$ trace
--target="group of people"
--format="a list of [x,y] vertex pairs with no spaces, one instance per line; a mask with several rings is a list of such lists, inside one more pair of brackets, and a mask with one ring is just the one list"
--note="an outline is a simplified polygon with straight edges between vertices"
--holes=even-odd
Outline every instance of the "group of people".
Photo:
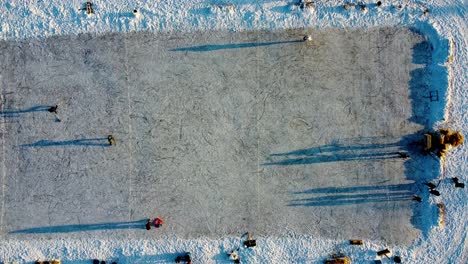
[[[423,184],[429,188],[429,193],[436,196],[440,196],[440,192],[437,190],[436,189],[440,183],[440,180],[439,183],[437,185],[431,182],[427,182]],[[465,184],[462,182],[456,177],[454,177],[453,179],[452,177],[452,181],[455,185],[455,188],[464,188]],[[422,202],[422,198],[420,196],[414,195],[413,198],[413,200],[418,202]]]

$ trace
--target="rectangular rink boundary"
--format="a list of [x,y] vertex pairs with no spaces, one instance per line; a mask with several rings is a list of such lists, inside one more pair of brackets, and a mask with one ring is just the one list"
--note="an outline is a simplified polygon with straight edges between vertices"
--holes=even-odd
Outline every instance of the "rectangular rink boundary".
[[[292,233],[328,238],[356,238],[380,240],[398,244],[410,244],[421,231],[419,215],[423,208],[410,199],[421,190],[417,183],[438,174],[439,164],[420,154],[415,143],[428,124],[424,116],[430,113],[431,101],[423,96],[432,88],[421,81],[431,78],[425,64],[431,59],[431,49],[424,37],[406,28],[378,28],[366,30],[306,30],[231,32],[173,33],[157,34],[140,32],[123,34],[63,36],[39,40],[1,43],[1,87],[5,99],[2,112],[3,165],[2,190],[2,239],[59,238],[152,238],[156,235],[143,229],[148,217],[162,217],[167,223],[156,232],[158,237],[175,236],[186,238],[236,236],[248,231],[258,236],[279,236]],[[47,108],[59,104],[58,115],[48,113]],[[108,146],[107,135],[116,137],[116,146]],[[311,41],[302,41],[303,35],[311,35]]]

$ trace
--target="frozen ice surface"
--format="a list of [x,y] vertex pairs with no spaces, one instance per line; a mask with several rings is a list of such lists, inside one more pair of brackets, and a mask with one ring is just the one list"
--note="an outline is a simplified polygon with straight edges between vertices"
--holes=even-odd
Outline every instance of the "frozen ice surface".
[[[429,93],[431,87],[423,87],[411,78],[433,54],[424,37],[406,28],[384,28],[366,31],[354,30],[263,32],[224,33],[214,32],[181,35],[144,33],[67,36],[34,41],[3,43],[4,59],[3,81],[6,103],[4,107],[6,163],[4,232],[16,238],[45,237],[152,237],[143,227],[146,217],[159,216],[166,220],[168,226],[159,231],[160,235],[175,235],[188,238],[209,237],[218,238],[248,230],[260,236],[294,233],[327,238],[365,238],[407,245],[418,236],[418,222],[410,219],[420,207],[410,199],[422,190],[416,184],[438,174],[438,163],[428,168],[415,168],[432,161],[431,157],[419,155],[414,146],[421,136],[420,130],[431,126],[419,116],[426,116],[431,101],[419,94]],[[59,104],[58,118],[47,111],[47,105]],[[112,134],[118,143],[109,147],[106,136]],[[312,36],[312,42],[301,41],[305,33]],[[402,159],[402,153],[409,153],[413,160]]]

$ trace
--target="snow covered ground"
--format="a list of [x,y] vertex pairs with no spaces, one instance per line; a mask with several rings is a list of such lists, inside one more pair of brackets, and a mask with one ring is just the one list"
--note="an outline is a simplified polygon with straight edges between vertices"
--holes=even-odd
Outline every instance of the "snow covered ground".
[[[95,15],[89,17],[76,9],[83,4],[77,1],[64,2],[60,1],[7,1],[1,5],[0,35],[5,40],[24,40],[62,35],[74,35],[78,33],[98,33],[139,31],[166,32],[222,30],[239,31],[261,29],[282,29],[308,27],[319,29],[330,27],[343,28],[366,28],[392,26],[409,26],[427,36],[433,47],[432,59],[428,64],[430,80],[425,80],[429,86],[445,86],[441,90],[448,92],[440,98],[446,98],[446,108],[432,108],[434,120],[426,121],[436,127],[448,127],[462,131],[464,135],[468,135],[466,114],[468,93],[464,90],[466,85],[467,59],[466,24],[464,20],[467,8],[464,1],[433,1],[391,2],[383,1],[383,7],[378,8],[369,4],[367,13],[358,9],[345,11],[341,1],[325,1],[317,3],[315,12],[302,11],[285,1],[258,1],[253,4],[248,1],[222,1],[223,7],[218,7],[219,1],[167,1],[159,3],[116,0],[111,2],[95,1]],[[32,261],[38,258],[59,258],[75,263],[83,263],[92,258],[113,259],[128,263],[163,263],[172,261],[176,252],[191,251],[196,262],[226,262],[223,252],[238,246],[240,238],[211,239],[207,238],[187,239],[172,237],[163,240],[134,238],[127,241],[112,239],[40,239],[28,241],[7,239],[3,233],[0,245],[0,260]],[[446,205],[445,227],[433,227],[418,238],[412,245],[403,247],[390,245],[392,251],[402,256],[405,263],[466,263],[468,256],[466,239],[467,215],[466,193],[464,189],[454,189],[450,177],[457,177],[466,183],[467,167],[467,149],[465,145],[450,154],[441,168],[439,177],[444,178],[439,188],[443,196],[428,198],[433,207],[438,201]],[[283,237],[262,237],[258,239],[259,246],[253,250],[245,250],[240,253],[243,260],[254,263],[319,263],[330,253],[340,251],[347,253],[357,263],[368,262],[376,258],[375,251],[388,246],[383,241],[368,241],[361,247],[349,247],[344,240],[331,240],[308,236],[290,234]],[[451,41],[453,45],[453,59],[448,64],[447,57]],[[1,229],[4,229],[4,214],[2,205]],[[140,14],[135,18],[131,12],[136,7]],[[3,142],[7,136],[4,124],[2,130]],[[6,188],[3,174],[2,183],[4,196]],[[424,8],[429,8],[429,14],[423,15]],[[439,121],[441,112],[445,120]],[[426,212],[429,219],[433,212]],[[391,7],[401,4],[402,8]]]

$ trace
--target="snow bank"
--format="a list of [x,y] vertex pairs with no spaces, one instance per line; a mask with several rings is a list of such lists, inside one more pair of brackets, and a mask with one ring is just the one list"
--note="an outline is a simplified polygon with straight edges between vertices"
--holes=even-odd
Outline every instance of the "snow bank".
[[[12,40],[84,33],[93,33],[141,31],[172,31],[223,30],[236,31],[256,29],[277,29],[310,27],[314,28],[337,27],[343,28],[354,27],[365,28],[387,26],[412,26],[427,36],[434,48],[433,65],[442,68],[434,68],[432,85],[437,86],[449,85],[445,97],[443,120],[433,120],[436,127],[447,126],[468,135],[468,125],[467,112],[468,94],[465,90],[468,75],[466,25],[466,5],[463,1],[443,0],[385,2],[380,9],[369,3],[368,13],[357,9],[345,11],[342,1],[318,1],[314,12],[301,10],[286,1],[260,0],[253,4],[246,0],[237,0],[217,2],[200,0],[158,1],[131,1],[127,0],[95,1],[95,15],[87,15],[78,9],[84,3],[79,1],[32,1],[10,0],[0,4],[0,39]],[[229,238],[218,240],[186,240],[174,238],[162,240],[151,240],[109,241],[105,240],[67,241],[11,241],[1,240],[0,245],[0,260],[32,261],[38,258],[59,258],[75,263],[84,263],[91,258],[116,259],[128,263],[163,263],[172,261],[176,252],[191,251],[196,262],[205,263],[227,261],[223,253],[239,245],[239,238]],[[430,198],[433,205],[441,201],[446,207],[446,226],[434,228],[408,248],[391,247],[392,251],[402,256],[405,263],[467,263],[468,249],[466,245],[467,215],[467,195],[464,189],[455,189],[448,178],[459,177],[462,182],[466,182],[468,173],[468,151],[467,144],[451,152],[441,170],[441,175],[444,179],[439,188],[443,196]],[[280,238],[259,238],[257,249],[241,251],[241,257],[253,263],[318,263],[331,252],[342,251],[350,255],[356,263],[375,259],[375,251],[387,247],[377,241],[367,242],[361,247],[346,246],[344,241],[325,241],[312,238],[291,236]],[[447,64],[447,55],[451,49],[453,60]],[[132,12],[135,7],[141,14],[136,18]],[[422,14],[426,8],[430,10],[427,15]]]

